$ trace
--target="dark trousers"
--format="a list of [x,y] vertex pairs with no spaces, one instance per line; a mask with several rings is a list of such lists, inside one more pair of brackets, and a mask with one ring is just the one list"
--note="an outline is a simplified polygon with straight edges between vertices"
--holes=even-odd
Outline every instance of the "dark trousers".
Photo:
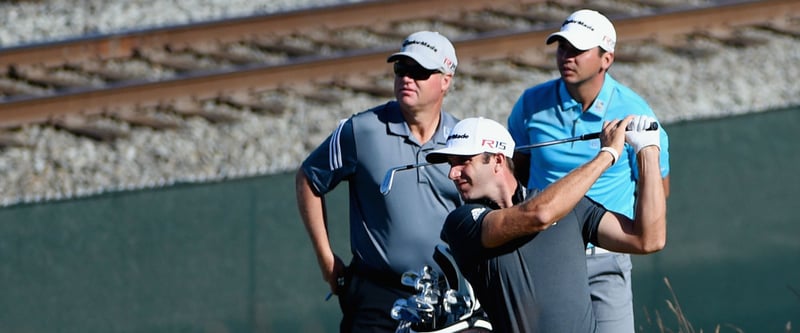
[[359,267],[354,262],[348,270],[343,289],[338,298],[343,317],[340,326],[340,332],[345,333],[385,332],[394,333],[399,323],[390,316],[391,308],[397,299],[406,299],[411,296],[414,290],[400,285],[400,276],[395,276],[377,274]]

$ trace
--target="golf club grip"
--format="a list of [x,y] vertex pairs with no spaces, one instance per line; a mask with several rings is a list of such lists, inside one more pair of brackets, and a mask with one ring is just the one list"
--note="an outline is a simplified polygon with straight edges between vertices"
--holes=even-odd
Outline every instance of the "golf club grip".
[[[600,137],[601,132],[594,132],[596,133],[591,133],[585,134],[580,136],[580,140],[587,140],[596,139]],[[659,127],[658,123],[654,122],[650,124],[650,126],[645,130],[649,131],[653,131],[658,129]],[[627,130],[630,131],[630,129]]]
[[[658,123],[656,122],[652,122],[648,128],[645,130],[649,131],[653,131],[658,129],[659,127]],[[630,128],[626,128],[627,132],[628,131],[632,130]]]

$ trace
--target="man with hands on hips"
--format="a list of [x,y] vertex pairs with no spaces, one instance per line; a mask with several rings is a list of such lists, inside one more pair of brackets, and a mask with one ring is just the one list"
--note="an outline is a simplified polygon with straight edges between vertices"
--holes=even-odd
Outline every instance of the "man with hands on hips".
[[[593,158],[542,190],[527,190],[514,176],[512,157],[515,145],[508,131],[499,123],[483,118],[464,119],[456,125],[446,147],[430,153],[426,159],[432,163],[449,162],[450,176],[466,203],[449,214],[442,230],[442,239],[447,242],[460,269],[473,287],[495,330],[499,332],[595,332],[597,323],[587,282],[587,270],[584,248],[590,241],[613,251],[644,254],[661,250],[666,244],[666,201],[659,168],[659,130],[646,130],[655,119],[647,116],[629,116],[621,120],[605,121],[600,138],[600,145]],[[618,162],[625,141],[635,150],[640,179],[637,185],[639,196],[633,218],[611,211],[584,195],[607,169]]]
[[[437,267],[431,255],[439,242],[438,233],[447,214],[462,203],[459,194],[447,177],[447,168],[443,165],[421,167],[398,176],[394,190],[384,197],[378,190],[386,171],[395,166],[423,162],[428,152],[443,147],[457,119],[442,108],[444,99],[452,84],[458,62],[453,44],[443,35],[430,31],[418,31],[403,40],[399,51],[386,58],[394,73],[395,99],[356,114],[340,122],[336,129],[305,160],[296,173],[296,192],[298,208],[312,244],[324,280],[338,299],[342,313],[339,332],[395,332],[398,323],[389,315],[395,299],[410,297],[415,289],[401,284],[401,273],[426,265]],[[346,266],[340,254],[334,253],[328,234],[328,220],[325,195],[344,182],[349,186],[350,263]]]

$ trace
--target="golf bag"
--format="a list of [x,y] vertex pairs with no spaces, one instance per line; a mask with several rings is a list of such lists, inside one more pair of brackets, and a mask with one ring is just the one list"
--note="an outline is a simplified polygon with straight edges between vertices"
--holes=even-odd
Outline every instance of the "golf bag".
[[434,259],[443,271],[443,277],[426,264],[419,272],[408,271],[401,276],[401,284],[415,288],[419,292],[406,299],[398,299],[390,311],[392,318],[400,322],[395,333],[441,333],[492,332],[492,326],[474,294],[472,287],[461,273],[448,247],[441,245],[437,245],[434,252]]

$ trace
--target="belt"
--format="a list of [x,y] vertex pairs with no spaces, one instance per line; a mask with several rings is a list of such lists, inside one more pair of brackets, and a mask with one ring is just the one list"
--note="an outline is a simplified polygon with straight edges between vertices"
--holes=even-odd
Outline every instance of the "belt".
[[587,248],[586,251],[586,255],[594,255],[603,254],[614,253],[614,252],[607,250],[603,248],[600,248],[596,246],[592,246],[594,247]]
[[413,287],[403,285],[401,282],[401,276],[393,272],[380,271],[370,267],[362,261],[354,258],[349,267],[353,275],[355,275],[372,282],[383,287],[403,290],[411,292],[415,291]]

